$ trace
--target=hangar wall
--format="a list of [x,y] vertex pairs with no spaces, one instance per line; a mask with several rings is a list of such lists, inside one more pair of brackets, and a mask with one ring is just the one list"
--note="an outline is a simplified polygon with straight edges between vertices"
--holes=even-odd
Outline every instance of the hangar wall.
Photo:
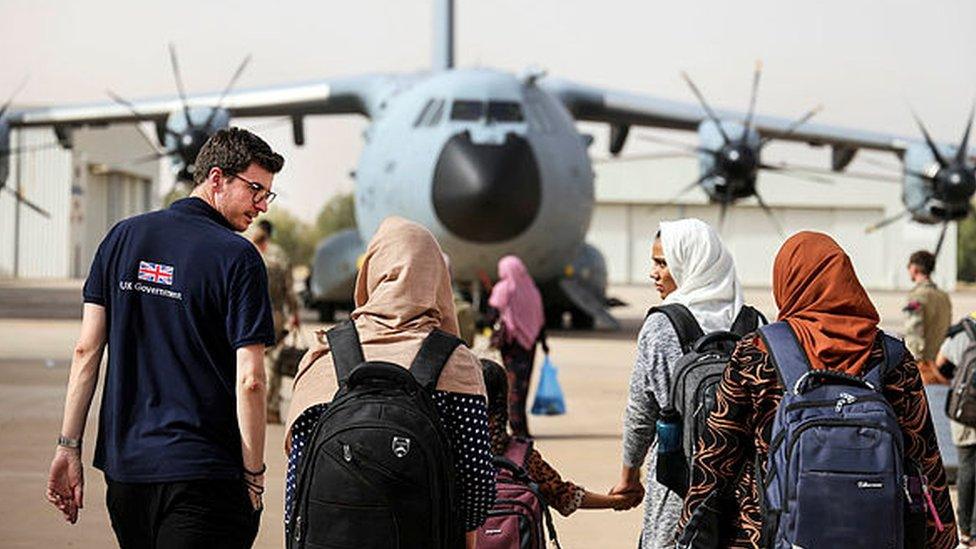
[[[136,161],[154,153],[132,126],[112,126],[107,128],[78,130],[73,132],[73,149],[45,148],[10,157],[10,175],[5,183],[12,189],[21,188],[24,196],[50,213],[50,218],[45,218],[23,205],[17,205],[11,193],[0,193],[0,277],[39,278],[85,277],[97,246],[109,228],[121,219],[158,207],[160,160]],[[48,145],[56,141],[50,129],[14,130],[11,135],[11,146],[17,148]]]
[[[847,250],[864,285],[872,289],[908,289],[911,285],[905,269],[909,255],[917,249],[935,249],[939,228],[902,220],[870,235],[864,231],[867,226],[902,210],[899,185],[860,179],[837,179],[834,184],[814,183],[772,173],[762,173],[758,185],[759,191],[770,206],[787,236],[801,230],[814,230],[829,233]],[[717,226],[720,207],[707,203],[703,192],[696,189],[675,202],[670,200],[689,182],[697,178],[697,167],[693,160],[678,160],[595,164],[597,207],[586,239],[605,254],[611,284],[649,284],[650,248],[659,221],[687,217],[696,217]],[[770,287],[773,259],[783,239],[753,197],[729,209],[722,236],[736,260],[738,274],[744,286]],[[934,278],[941,287],[955,288],[956,257],[956,226],[949,227]]]

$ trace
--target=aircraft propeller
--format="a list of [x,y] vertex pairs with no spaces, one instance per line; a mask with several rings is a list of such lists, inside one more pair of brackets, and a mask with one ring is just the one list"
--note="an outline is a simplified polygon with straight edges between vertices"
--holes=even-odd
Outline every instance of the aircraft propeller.
[[[945,204],[944,208],[932,208],[930,213],[940,220],[942,226],[936,245],[934,254],[938,256],[942,248],[949,223],[966,217],[972,213],[970,202],[976,192],[976,168],[969,162],[968,155],[969,141],[976,111],[976,102],[971,108],[960,144],[954,155],[947,155],[937,145],[919,115],[913,109],[911,112],[925,142],[925,146],[936,162],[923,170],[916,166],[904,165],[901,169],[904,176],[918,178],[928,186],[931,196]],[[912,215],[912,208],[907,208],[866,228],[866,232],[871,233],[904,218]]]
[[[177,118],[172,114],[163,125],[157,122],[157,136],[164,147],[157,144],[141,126],[137,125],[144,140],[150,145],[154,152],[148,155],[132,160],[134,164],[152,161],[165,157],[170,157],[183,164],[177,176],[179,181],[193,181],[193,164],[199,151],[209,137],[219,129],[226,126],[229,118],[223,108],[223,102],[234,87],[250,61],[252,55],[247,55],[238,66],[221,93],[214,107],[206,107],[208,111],[205,120],[198,121],[203,115],[191,109],[188,101],[175,47],[171,42],[169,46],[170,63],[177,91],[180,97],[182,116]],[[138,120],[147,121],[154,120],[140,113],[133,103],[108,89],[107,95],[117,103],[126,107]]]
[[[753,75],[750,98],[747,112],[743,120],[741,135],[731,135],[696,84],[685,71],[681,75],[723,141],[717,148],[697,146],[657,136],[642,134],[638,139],[666,146],[674,152],[652,153],[625,158],[619,160],[669,158],[679,156],[711,156],[713,166],[659,208],[674,205],[682,196],[711,179],[717,181],[713,189],[705,189],[711,201],[720,204],[719,226],[723,226],[729,207],[738,200],[755,195],[760,206],[782,235],[782,230],[771,209],[756,189],[756,179],[759,171],[771,171],[795,178],[822,184],[832,184],[833,180],[825,176],[829,171],[820,168],[782,163],[773,164],[761,161],[761,151],[774,139],[770,137],[758,138],[755,127],[758,91],[762,73],[762,64],[757,62]],[[791,123],[780,137],[792,134],[823,109],[818,105]],[[842,174],[830,172],[831,176],[844,175],[856,177],[864,174]],[[872,178],[894,179],[884,176],[871,174]]]

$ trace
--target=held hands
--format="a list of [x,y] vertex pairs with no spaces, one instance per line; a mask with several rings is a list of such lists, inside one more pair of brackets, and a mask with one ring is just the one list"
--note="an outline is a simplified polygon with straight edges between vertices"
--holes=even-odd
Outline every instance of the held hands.
[[51,464],[46,493],[47,500],[61,511],[66,521],[72,524],[77,523],[79,510],[83,508],[83,490],[84,486],[83,471],[79,449],[58,446]]
[[644,496],[643,490],[620,493],[612,493],[606,497],[610,498],[610,500],[612,509],[616,511],[624,511],[632,509],[640,504]]
[[644,497],[645,493],[645,489],[640,479],[640,471],[636,468],[625,467],[622,473],[621,481],[609,491],[609,496],[620,499],[615,499],[614,509],[620,511],[630,509],[640,504]]

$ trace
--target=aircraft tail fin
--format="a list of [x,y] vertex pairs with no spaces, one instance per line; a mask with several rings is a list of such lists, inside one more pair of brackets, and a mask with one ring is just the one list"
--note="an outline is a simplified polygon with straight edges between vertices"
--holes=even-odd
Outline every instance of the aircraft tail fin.
[[434,0],[434,16],[433,25],[434,35],[433,39],[432,70],[447,70],[454,67],[454,0]]

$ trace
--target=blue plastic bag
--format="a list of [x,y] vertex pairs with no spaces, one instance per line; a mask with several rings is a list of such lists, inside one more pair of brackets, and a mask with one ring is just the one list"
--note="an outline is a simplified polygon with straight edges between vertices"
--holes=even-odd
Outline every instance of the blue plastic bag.
[[544,360],[540,379],[531,412],[534,415],[560,415],[566,413],[566,407],[563,392],[559,384],[557,376],[558,371],[556,367],[550,359],[548,354],[546,354]]

